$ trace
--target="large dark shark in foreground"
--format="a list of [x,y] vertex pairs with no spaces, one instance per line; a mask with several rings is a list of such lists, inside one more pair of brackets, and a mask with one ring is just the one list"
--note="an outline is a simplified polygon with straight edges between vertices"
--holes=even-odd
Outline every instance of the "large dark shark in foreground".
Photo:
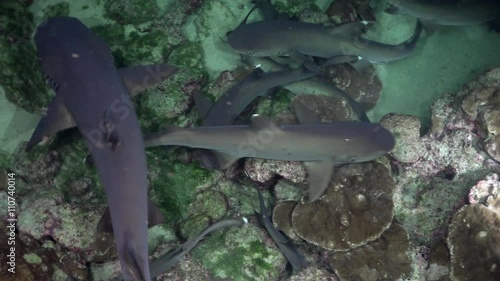
[[[143,139],[135,111],[130,100],[127,85],[114,64],[110,49],[105,42],[77,19],[66,17],[55,17],[41,24],[36,30],[35,41],[44,77],[49,83],[56,94],[35,133],[53,132],[54,128],[61,128],[76,125],[85,139],[96,166],[107,196],[114,235],[123,275],[125,280],[151,280],[148,262],[148,229],[147,170]],[[59,120],[60,116],[65,116],[68,120]],[[128,76],[138,78],[129,71]],[[55,125],[51,121],[61,123]]]
[[323,124],[289,125],[278,126],[262,116],[253,116],[251,125],[213,126],[184,128],[170,127],[165,132],[152,134],[145,137],[145,147],[163,145],[174,145],[213,150],[220,163],[230,164],[240,158],[249,157],[278,160],[303,161],[308,171],[309,189],[309,200],[314,201],[322,195],[330,180],[335,165],[339,164],[369,161],[382,156],[393,149],[395,142],[393,135],[386,129],[377,124],[361,122],[338,122]]

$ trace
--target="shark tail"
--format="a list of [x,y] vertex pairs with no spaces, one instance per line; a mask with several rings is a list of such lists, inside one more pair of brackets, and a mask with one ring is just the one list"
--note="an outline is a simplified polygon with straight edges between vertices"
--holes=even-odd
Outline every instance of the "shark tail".
[[421,20],[419,19],[417,19],[417,23],[412,37],[411,36],[410,38],[401,44],[404,45],[404,49],[408,50],[413,49],[414,49],[419,39],[423,29],[423,25]]

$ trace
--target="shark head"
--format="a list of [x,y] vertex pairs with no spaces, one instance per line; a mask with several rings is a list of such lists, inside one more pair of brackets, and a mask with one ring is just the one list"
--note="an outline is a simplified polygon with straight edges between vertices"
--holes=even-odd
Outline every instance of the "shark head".
[[262,24],[270,24],[266,22],[258,22],[245,25],[241,25],[231,32],[227,34],[227,39],[230,46],[237,52],[244,55],[260,57],[268,56],[272,56],[279,55],[282,51],[277,48],[273,38],[268,38],[265,33],[262,32]]
[[353,124],[347,132],[340,133],[345,140],[346,145],[342,148],[343,152],[332,156],[335,162],[348,163],[356,163],[370,161],[378,158],[390,152],[395,147],[395,139],[391,132],[378,124],[372,123],[363,123],[359,122],[351,123],[345,124]]
[[[69,17],[55,17],[47,20],[38,26],[34,39],[38,53],[38,57],[43,73],[44,79],[46,79],[53,88],[59,86],[59,81],[63,80],[69,69],[78,69],[81,65],[85,63],[87,57],[92,56],[104,56],[112,58],[111,51],[104,41],[89,29],[78,19]],[[59,39],[64,37],[64,41]],[[94,47],[89,48],[89,44]]]

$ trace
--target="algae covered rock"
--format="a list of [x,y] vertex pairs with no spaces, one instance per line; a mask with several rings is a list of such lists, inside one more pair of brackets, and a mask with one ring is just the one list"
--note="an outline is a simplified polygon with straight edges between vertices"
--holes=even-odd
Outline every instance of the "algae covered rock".
[[495,281],[500,280],[500,214],[480,204],[478,205],[467,205],[463,207],[455,214],[451,223],[447,243],[450,249],[451,256],[450,275],[451,279],[455,281],[475,280],[490,281]]
[[496,68],[486,72],[480,76],[474,81],[470,82],[464,91],[467,95],[462,102],[462,110],[472,119],[476,119],[480,122],[482,126],[487,132],[488,136],[485,140],[484,145],[488,154],[497,161],[500,162],[500,111],[498,108],[500,105],[500,68]]
[[339,97],[332,96],[316,95],[297,95],[292,101],[290,106],[293,110],[297,104],[307,107],[306,108],[316,115],[321,123],[330,123],[336,121],[345,121],[352,120],[352,110],[347,101]]
[[417,161],[423,153],[423,149],[422,144],[419,140],[420,136],[420,129],[421,125],[419,120],[416,116],[389,114],[384,116],[380,122],[381,125],[392,133],[396,139],[396,144],[394,149],[390,153],[390,155],[400,162],[405,163],[411,163]]
[[190,205],[188,213],[185,219],[183,219],[180,225],[180,231],[183,237],[187,238],[195,235],[210,225],[214,221],[218,221],[228,214],[228,200],[223,192],[208,190],[198,194]]
[[409,248],[409,239],[407,234],[403,227],[394,222],[379,238],[367,244],[347,252],[341,252],[331,253],[330,260],[332,266],[340,280],[345,281],[361,281],[384,280],[403,280],[410,277],[411,271],[411,260],[408,254]]
[[230,280],[239,281],[254,280],[259,281],[276,280],[286,264],[286,259],[274,244],[267,245],[263,240],[262,231],[254,225],[250,225],[237,229],[232,229],[219,233],[214,234],[212,237],[208,238],[201,244],[193,250],[193,257],[195,261],[199,261],[207,269],[208,269],[217,280]]
[[280,179],[276,184],[274,187],[274,195],[276,200],[279,201],[298,201],[305,195],[306,189],[296,184],[294,184],[288,180]]
[[308,242],[329,250],[340,251],[346,251],[360,246],[378,238],[382,232],[390,226],[393,218],[393,205],[392,198],[394,187],[394,183],[390,175],[390,171],[383,165],[375,162],[346,165],[336,170],[327,190],[323,196],[314,202],[309,203],[304,200],[298,203],[292,215],[292,224],[295,231],[298,235]]
[[295,183],[299,183],[304,182],[306,177],[306,173],[305,169],[300,162],[290,161],[282,161],[263,159],[253,158],[249,158],[245,160],[244,169],[245,171],[253,181],[262,182],[266,182],[272,179],[276,174],[290,181]]
[[382,84],[373,65],[368,66],[364,71],[358,71],[347,65],[339,64],[337,65],[333,65],[328,68],[328,76],[335,86],[346,92],[355,100],[361,103],[367,108],[371,108],[375,106],[380,98],[382,91]]
[[49,90],[42,79],[42,75],[38,65],[36,51],[30,40],[35,26],[33,22],[33,15],[18,1],[1,1],[0,6],[0,41],[0,75],[0,84],[5,90],[6,98],[15,105],[31,113],[43,113],[45,107],[50,100],[51,96]]
[[[395,209],[395,215],[406,228],[414,241],[417,241],[425,245],[431,245],[435,242],[445,237],[448,224],[454,213],[458,209],[464,204],[464,199],[467,195],[470,186],[467,182],[459,181],[451,181],[436,177],[431,179],[414,181],[411,185],[417,185],[418,193],[410,195],[409,192],[403,200],[403,205],[398,205]],[[413,190],[414,186],[408,186],[408,190]],[[403,189],[402,193],[407,192]]]
[[29,197],[24,198],[20,206],[22,211],[18,218],[18,227],[20,232],[30,235],[36,239],[40,239],[50,237],[60,245],[77,252],[87,253],[91,250],[96,227],[101,215],[101,211],[95,208],[83,207],[79,208],[73,205],[64,202],[62,193],[54,189],[47,189],[40,186],[37,191],[32,193]]
[[207,170],[194,163],[183,163],[177,160],[179,153],[167,152],[161,147],[149,150],[147,159],[149,172],[148,175],[150,184],[152,188],[151,197],[158,205],[170,223],[174,223],[188,215],[191,204],[199,192],[212,185],[220,177],[219,173]]
[[485,205],[488,200],[492,200],[494,199],[489,199],[497,196],[500,192],[500,183],[498,174],[494,173],[489,175],[483,180],[476,183],[471,189],[468,196],[469,203],[474,205],[477,204],[481,204]]
[[158,14],[159,9],[155,0],[129,0],[117,1],[109,0],[104,4],[105,12],[105,16],[118,22],[121,24],[138,24],[154,19]]

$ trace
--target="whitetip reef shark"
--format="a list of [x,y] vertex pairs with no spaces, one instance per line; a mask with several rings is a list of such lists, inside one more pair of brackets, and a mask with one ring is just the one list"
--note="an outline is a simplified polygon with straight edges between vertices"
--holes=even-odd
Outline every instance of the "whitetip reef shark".
[[[130,100],[130,93],[134,94],[150,85],[158,82],[175,72],[174,67],[166,67],[164,73],[156,73],[156,77],[152,77],[153,72],[149,71],[149,76],[143,76],[148,72],[145,68],[133,67],[120,72],[115,66],[110,49],[103,40],[88,28],[79,19],[68,17],[53,17],[39,25],[34,38],[43,75],[56,94],[49,106],[46,114],[37,126],[27,149],[59,130],[77,126],[84,138],[97,168],[99,176],[106,193],[114,236],[123,276],[125,280],[151,280],[148,259],[148,226],[156,222],[148,220],[147,177],[147,169],[143,138],[136,114]],[[152,78],[159,81],[148,81]]]
[[266,20],[240,25],[227,35],[229,45],[237,52],[245,55],[263,57],[288,56],[302,61],[306,55],[335,61],[335,57],[360,57],[370,62],[384,63],[404,58],[413,53],[422,30],[422,24],[418,20],[413,36],[404,42],[396,45],[385,44],[367,39],[361,36],[365,31],[367,23],[362,21],[333,26],[326,26],[317,24],[285,20]]
[[407,14],[422,19],[426,23],[438,25],[459,26],[464,26],[484,23],[500,17],[500,1],[496,0],[478,0],[466,1],[462,0],[454,3],[439,3],[431,1],[415,0],[388,0],[389,7],[384,11],[391,14]]
[[[271,72],[265,72],[261,69],[257,67],[241,82],[237,84],[225,93],[213,104],[198,92],[194,94],[196,107],[200,113],[204,117],[201,126],[210,126],[233,125],[236,119],[252,101],[258,97],[266,94],[276,87],[281,86],[315,76],[317,74],[303,68],[299,68],[292,70],[286,70]],[[217,163],[217,158],[212,155],[211,151],[201,150],[197,152],[201,164],[206,168],[211,169],[217,169],[221,164]]]
[[[393,149],[395,142],[394,136],[386,129],[378,124],[362,122],[349,121],[319,124],[310,124],[315,121],[311,119],[302,125],[286,125],[278,126],[263,116],[253,115],[251,125],[210,126],[185,128],[175,127],[169,127],[163,132],[146,135],[144,139],[146,147],[164,145],[186,146],[192,148],[213,150],[213,153],[221,165],[220,169],[224,169],[240,158],[250,157],[276,160],[303,161],[307,170],[309,183],[308,198],[312,202],[321,196],[328,185],[335,165],[347,163],[363,162],[372,160],[382,156]],[[308,111],[299,107],[296,111]],[[307,114],[298,114],[298,116],[307,116]],[[308,117],[302,117],[304,121]]]

